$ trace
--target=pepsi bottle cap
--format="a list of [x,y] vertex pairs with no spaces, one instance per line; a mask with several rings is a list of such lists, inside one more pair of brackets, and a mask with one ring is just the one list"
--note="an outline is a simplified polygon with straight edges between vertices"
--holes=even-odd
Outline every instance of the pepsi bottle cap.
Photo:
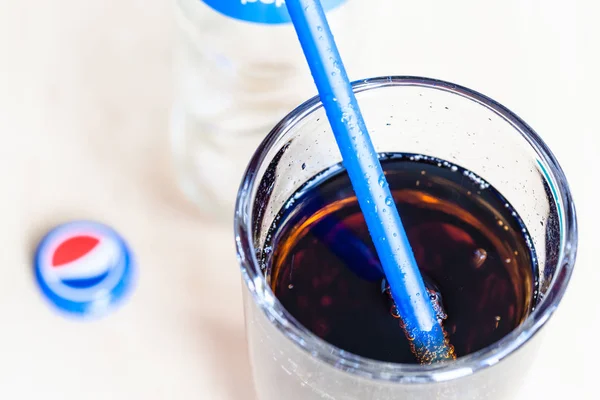
[[61,310],[77,316],[98,316],[106,313],[125,298],[132,286],[135,268],[131,251],[121,236],[108,226],[93,221],[78,221],[64,224],[52,229],[40,242],[35,255],[35,274],[39,287],[47,299]]

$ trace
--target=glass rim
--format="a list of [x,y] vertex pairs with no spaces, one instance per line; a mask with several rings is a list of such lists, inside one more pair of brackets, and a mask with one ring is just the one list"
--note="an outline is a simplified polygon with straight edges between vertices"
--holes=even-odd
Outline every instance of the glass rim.
[[277,145],[289,129],[322,106],[318,96],[311,98],[292,111],[277,124],[258,147],[247,168],[238,193],[234,221],[234,227],[237,255],[243,278],[254,301],[272,324],[299,348],[307,352],[317,359],[339,370],[372,379],[393,382],[418,384],[449,381],[470,375],[495,365],[518,350],[534,336],[549,319],[561,301],[573,271],[577,248],[577,221],[573,201],[566,178],[558,162],[548,147],[532,128],[511,111],[497,102],[482,94],[459,85],[435,79],[411,76],[384,76],[357,81],[352,84],[355,93],[397,86],[413,86],[440,90],[469,99],[487,108],[501,117],[525,138],[529,145],[549,168],[545,173],[545,178],[552,190],[554,201],[559,211],[559,222],[561,229],[561,239],[556,271],[548,289],[535,309],[521,325],[497,342],[476,352],[463,356],[452,362],[432,365],[400,364],[378,361],[353,354],[338,348],[316,336],[290,315],[274,295],[261,270],[254,247],[252,235],[253,197],[257,184],[257,172],[264,161],[267,151]]

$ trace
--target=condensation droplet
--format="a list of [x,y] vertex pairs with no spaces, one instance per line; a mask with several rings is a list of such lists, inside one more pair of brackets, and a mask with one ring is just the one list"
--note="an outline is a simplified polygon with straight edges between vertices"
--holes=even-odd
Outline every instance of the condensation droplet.
[[288,290],[289,288],[290,290],[294,288],[294,285],[293,284],[289,284],[288,286]]
[[486,250],[482,248],[477,248],[479,249],[476,249],[473,255],[473,259],[472,259],[474,267],[478,269],[479,268],[483,265],[487,258],[487,252]]
[[394,204],[394,201],[391,197],[387,197],[385,201],[385,204],[389,206],[393,206],[391,205]]
[[303,163],[301,166],[302,170],[305,170],[306,168],[306,163]]

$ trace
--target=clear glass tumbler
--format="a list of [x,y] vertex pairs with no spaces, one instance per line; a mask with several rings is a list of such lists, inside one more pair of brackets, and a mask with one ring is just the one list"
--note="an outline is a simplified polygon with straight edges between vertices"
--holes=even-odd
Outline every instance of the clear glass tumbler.
[[283,205],[308,180],[325,169],[340,162],[341,158],[323,108],[318,98],[311,99],[284,118],[261,144],[250,163],[239,191],[235,217],[236,245],[245,287],[245,309],[248,343],[257,393],[260,400],[301,400],[324,399],[349,400],[510,399],[523,379],[539,338],[536,334],[548,320],[562,298],[572,272],[576,253],[577,235],[575,210],[567,182],[558,162],[537,134],[524,122],[503,106],[476,92],[450,83],[415,77],[382,77],[356,82],[354,88],[377,152],[405,152],[429,155],[456,163],[482,177],[506,197],[522,218],[530,234],[539,261],[539,302],[536,308],[518,328],[495,344],[445,365],[425,366],[387,363],[364,358],[341,350],[320,339],[300,324],[282,307],[265,280],[265,271],[257,259],[263,251],[269,228]]

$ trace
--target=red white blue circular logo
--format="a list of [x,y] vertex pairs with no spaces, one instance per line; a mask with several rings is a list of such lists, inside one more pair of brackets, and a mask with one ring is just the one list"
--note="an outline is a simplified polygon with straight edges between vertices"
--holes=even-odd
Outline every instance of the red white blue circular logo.
[[90,315],[103,314],[127,294],[132,282],[134,268],[131,253],[123,239],[113,230],[105,225],[94,222],[81,221],[64,224],[52,230],[41,242],[36,253],[35,266],[36,276],[41,289],[48,299],[63,311],[77,314]]

